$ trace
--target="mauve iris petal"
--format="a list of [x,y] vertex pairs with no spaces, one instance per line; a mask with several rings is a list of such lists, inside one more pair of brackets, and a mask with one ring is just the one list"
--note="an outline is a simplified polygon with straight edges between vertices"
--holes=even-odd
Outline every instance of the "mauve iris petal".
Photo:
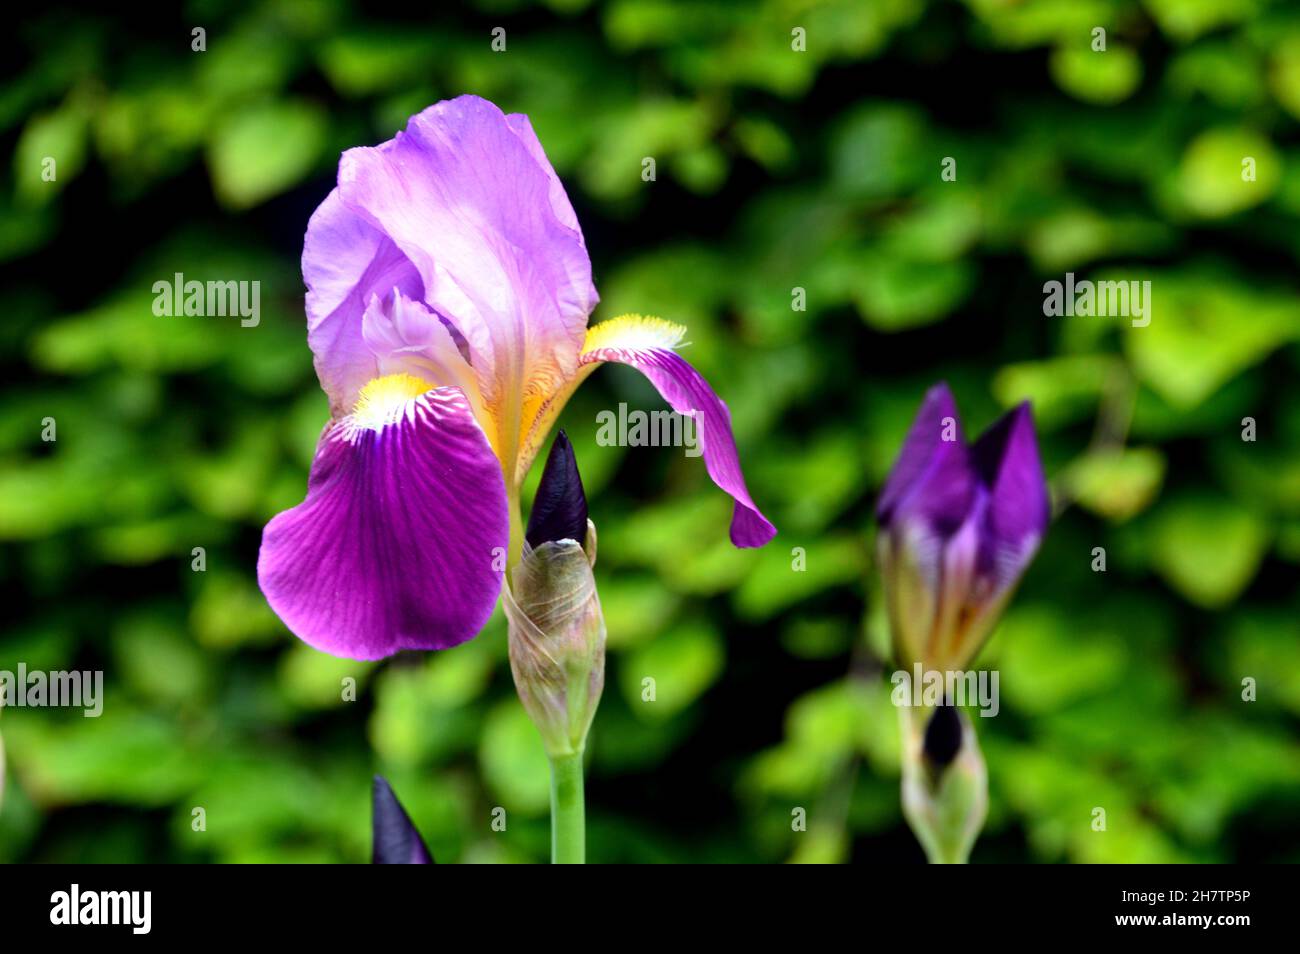
[[[972,446],[967,447],[956,427],[956,407],[946,386],[941,384],[929,391],[884,490],[877,510],[880,522],[878,545],[895,647],[901,660],[939,669],[961,669],[978,653],[1037,548],[1049,520],[1048,490],[1039,461],[1030,408],[1023,404],[1002,418]],[[944,418],[952,418],[952,441],[944,441]]]
[[371,299],[362,320],[362,334],[375,359],[379,376],[405,373],[426,381],[432,386],[460,387],[465,393],[478,420],[482,423],[486,418],[473,369],[463,356],[449,330],[436,315],[420,302],[409,299],[398,290],[383,298],[377,295]]
[[[576,233],[580,243],[584,241],[576,214],[562,184],[550,163],[528,117],[523,114],[507,114],[505,118],[509,126],[529,152],[538,165],[547,175],[550,184],[549,195],[553,212],[561,222]],[[593,303],[597,300],[595,291],[593,286],[589,291]]]
[[344,205],[337,188],[331,192],[310,219],[304,243],[302,269],[307,292],[308,339],[320,383],[330,398],[332,414],[337,418],[350,411],[362,386],[377,374],[375,357],[363,338],[361,321],[373,295],[390,296],[395,287],[416,300],[422,297],[422,282],[413,265],[391,240]]
[[276,516],[265,528],[258,566],[259,583],[270,604],[292,632],[317,649],[345,658],[378,659],[404,649],[440,650],[471,639],[487,620],[498,598],[502,576],[500,559],[509,535],[505,489],[500,465],[459,388],[440,388],[411,399],[396,420],[376,429],[356,426],[348,419],[329,425],[320,440],[304,503]]
[[494,105],[471,95],[435,104],[410,119],[405,131],[379,146],[352,149],[343,154],[338,184],[345,203],[386,235],[407,255],[424,281],[424,302],[453,324],[466,341],[485,402],[500,414],[505,428],[528,393],[551,394],[575,372],[588,317],[597,300],[591,281],[590,261],[570,205],[556,192],[559,182],[527,125],[507,117]]

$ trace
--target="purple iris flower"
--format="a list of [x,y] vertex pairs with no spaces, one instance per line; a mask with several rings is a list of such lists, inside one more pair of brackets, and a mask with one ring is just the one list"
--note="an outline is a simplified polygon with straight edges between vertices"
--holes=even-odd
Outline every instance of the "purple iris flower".
[[966,444],[951,391],[942,383],[929,390],[878,501],[878,552],[898,662],[909,667],[919,663],[927,670],[960,671],[981,647],[1038,547],[1050,518],[1049,492],[1042,472],[1030,407],[1023,403],[1002,417],[972,445]]
[[467,641],[484,625],[500,593],[506,558],[517,559],[524,540],[518,509],[519,488],[567,399],[592,370],[611,360],[641,369],[676,412],[695,416],[709,476],[736,500],[730,536],[737,547],[762,546],[776,533],[746,491],[726,406],[676,350],[686,329],[658,319],[630,315],[586,327],[597,300],[584,238],[569,200],[525,115],[506,115],[486,100],[466,95],[428,107],[387,143],[345,151],[335,187],[309,221],[303,255],[308,335],[320,383],[330,398],[331,420],[321,436],[303,504],[276,516],[265,529],[258,567],[259,583],[270,604],[292,632],[317,649],[355,659],[377,659],[404,649],[441,649]]
[[435,863],[418,831],[397,798],[390,785],[382,776],[376,775],[373,782],[372,849],[372,864],[431,864]]

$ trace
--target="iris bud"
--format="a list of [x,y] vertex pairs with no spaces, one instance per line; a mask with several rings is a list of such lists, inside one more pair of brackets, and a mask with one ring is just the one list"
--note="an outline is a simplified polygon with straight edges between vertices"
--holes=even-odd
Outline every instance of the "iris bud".
[[596,551],[596,530],[587,516],[586,502],[571,445],[561,431],[548,457],[527,531],[521,560],[513,569],[502,599],[509,628],[509,654],[512,672],[521,702],[539,731],[548,755],[553,758],[581,753],[604,686],[606,631],[593,573]]
[[397,798],[388,782],[381,776],[376,775],[373,782],[372,851],[372,864],[430,864],[435,863],[419,833]]
[[1032,415],[1027,404],[1014,408],[971,445],[963,437],[955,403],[946,385],[939,384],[928,392],[879,499],[877,550],[897,661],[906,668],[918,663],[926,670],[960,671],[974,658],[1000,617],[1005,604],[1038,549],[1050,518],[1050,496],[1040,463]]
[[984,823],[988,808],[987,771],[974,730],[966,716],[954,706],[946,704],[934,708],[922,728],[923,714],[914,709],[900,709],[903,719],[903,742],[902,803],[905,816],[932,863],[964,863]]
[[955,706],[946,703],[936,707],[927,725],[923,739],[923,752],[927,760],[936,770],[941,771],[949,765],[959,752],[962,744],[963,727],[960,715]]

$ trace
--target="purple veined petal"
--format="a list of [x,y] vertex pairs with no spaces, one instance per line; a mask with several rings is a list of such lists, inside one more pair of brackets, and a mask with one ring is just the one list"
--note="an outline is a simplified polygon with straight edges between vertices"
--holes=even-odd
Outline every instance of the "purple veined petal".
[[1030,406],[1025,402],[1005,414],[980,437],[971,449],[972,462],[988,492],[988,504],[984,514],[980,565],[981,575],[991,578],[990,587],[996,591],[1011,585],[1019,578],[1035,553],[1050,520],[1050,496],[1039,456]]
[[377,374],[374,357],[362,336],[362,317],[373,294],[390,295],[395,287],[416,300],[422,297],[422,280],[412,264],[390,239],[344,205],[337,187],[316,210],[308,224],[302,259],[302,269],[307,291],[308,340],[322,387],[330,397],[332,415],[337,418],[350,411],[362,386]]
[[[884,485],[877,506],[877,519],[881,526],[887,525],[905,499],[915,494],[934,468],[940,469],[950,477],[956,477],[955,470],[965,466],[966,445],[954,399],[946,383],[940,381],[927,392],[897,459]],[[952,436],[952,441],[945,441],[944,436]]]
[[707,471],[712,481],[736,500],[729,537],[736,547],[758,547],[767,543],[776,533],[776,528],[761,513],[751,498],[746,487],[732,431],[729,410],[700,374],[671,348],[679,344],[685,329],[669,322],[637,316],[624,316],[593,326],[581,359],[584,364],[613,361],[634,366],[648,378],[675,412],[694,417]]
[[376,775],[373,781],[372,864],[434,864],[434,860],[419,833],[387,781],[382,776]]
[[500,466],[463,393],[452,387],[421,392],[422,383],[402,375],[376,380],[365,389],[357,412],[328,426],[320,439],[304,503],[274,517],[264,531],[258,566],[258,581],[271,607],[294,634],[317,649],[338,656],[362,660],[382,658],[404,649],[433,650],[457,645],[475,636],[494,608],[502,584],[502,560],[509,533],[504,481]]
[[575,374],[589,314],[596,303],[588,254],[567,200],[557,201],[557,179],[526,124],[507,118],[495,105],[471,95],[433,105],[411,119],[405,131],[379,147],[350,149],[340,163],[339,189],[345,203],[396,244],[414,265],[423,281],[423,301],[451,322],[466,342],[484,400],[502,430],[501,446],[516,445],[536,404],[559,388]]

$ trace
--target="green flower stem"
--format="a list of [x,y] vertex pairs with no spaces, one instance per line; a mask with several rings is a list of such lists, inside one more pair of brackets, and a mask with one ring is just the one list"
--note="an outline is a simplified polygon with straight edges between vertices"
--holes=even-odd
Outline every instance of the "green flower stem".
[[954,847],[946,848],[941,845],[925,845],[928,863],[933,864],[967,864],[969,860],[969,851],[963,852],[960,848]]
[[551,756],[552,862],[556,864],[585,864],[585,819],[583,765],[583,753]]

